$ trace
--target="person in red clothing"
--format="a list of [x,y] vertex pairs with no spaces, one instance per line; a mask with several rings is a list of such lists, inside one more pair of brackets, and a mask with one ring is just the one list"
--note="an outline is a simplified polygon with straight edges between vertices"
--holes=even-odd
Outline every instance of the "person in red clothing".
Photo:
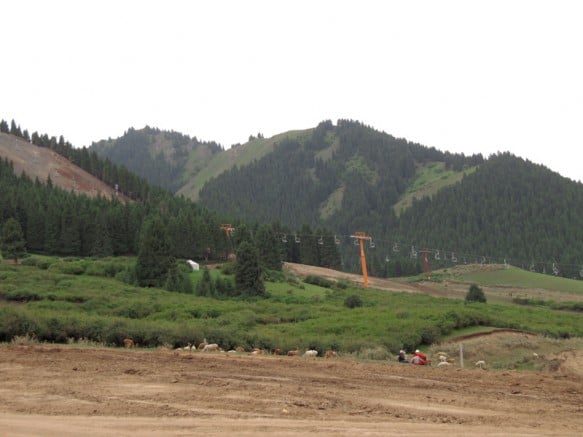
[[417,349],[413,355],[410,361],[411,364],[420,365],[427,365],[427,359],[426,355],[421,352]]

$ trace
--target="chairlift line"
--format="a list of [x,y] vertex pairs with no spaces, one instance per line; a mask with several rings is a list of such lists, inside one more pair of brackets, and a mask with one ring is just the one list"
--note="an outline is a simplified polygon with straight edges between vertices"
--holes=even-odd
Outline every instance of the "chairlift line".
[[410,258],[415,259],[417,258],[417,252],[414,247],[412,244],[410,254]]

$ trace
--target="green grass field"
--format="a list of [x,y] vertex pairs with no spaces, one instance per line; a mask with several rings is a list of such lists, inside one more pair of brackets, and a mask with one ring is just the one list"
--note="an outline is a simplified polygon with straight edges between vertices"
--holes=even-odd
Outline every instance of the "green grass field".
[[509,286],[525,288],[536,288],[566,292],[583,294],[583,281],[577,281],[570,279],[523,270],[515,267],[488,272],[474,272],[463,275],[462,278],[470,282],[475,282],[482,285],[497,286]]

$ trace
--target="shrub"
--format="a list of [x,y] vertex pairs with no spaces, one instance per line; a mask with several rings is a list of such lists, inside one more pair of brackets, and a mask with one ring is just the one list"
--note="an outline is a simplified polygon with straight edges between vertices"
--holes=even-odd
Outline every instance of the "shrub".
[[350,295],[352,296],[349,296],[345,299],[344,304],[347,308],[355,308],[360,307],[364,304],[362,300],[359,296],[355,295]]
[[308,275],[304,280],[304,282],[310,284],[318,286],[325,288],[331,288],[334,284],[334,282],[319,276],[312,275]]
[[471,284],[469,288],[469,290],[466,296],[465,301],[469,303],[472,302],[477,302],[486,303],[486,299],[485,295],[483,291],[479,286],[475,284]]

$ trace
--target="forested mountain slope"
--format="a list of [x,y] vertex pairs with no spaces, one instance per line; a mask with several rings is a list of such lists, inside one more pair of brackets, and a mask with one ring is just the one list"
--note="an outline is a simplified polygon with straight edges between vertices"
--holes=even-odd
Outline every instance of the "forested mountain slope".
[[398,139],[357,122],[340,120],[335,127],[330,121],[324,122],[304,137],[285,137],[278,142],[273,152],[245,166],[236,166],[209,181],[200,191],[200,202],[207,207],[230,215],[267,222],[278,220],[295,228],[307,223],[311,226],[325,225],[345,234],[362,228],[372,233],[384,234],[395,225],[396,219],[393,207],[406,192],[415,176],[419,167],[430,162],[440,162],[453,171],[459,172],[483,162],[480,155],[468,157],[446,153]]
[[491,157],[473,173],[464,178],[460,183],[440,191],[432,197],[417,201],[400,216],[397,234],[402,240],[429,247],[437,250],[457,252],[457,258],[462,262],[465,253],[469,262],[475,262],[476,256],[496,258],[482,260],[488,262],[508,262],[535,271],[560,274],[569,277],[578,277],[583,268],[583,184],[574,182],[542,166],[531,163],[507,153],[502,153]]
[[196,176],[206,166],[213,156],[223,150],[221,146],[214,142],[203,142],[176,132],[163,131],[145,126],[147,127],[138,130],[131,128],[121,137],[117,139],[102,140],[91,145],[90,150],[96,152],[99,156],[106,157],[119,165],[123,165],[136,174],[144,178],[150,183],[175,192],[187,182]]

